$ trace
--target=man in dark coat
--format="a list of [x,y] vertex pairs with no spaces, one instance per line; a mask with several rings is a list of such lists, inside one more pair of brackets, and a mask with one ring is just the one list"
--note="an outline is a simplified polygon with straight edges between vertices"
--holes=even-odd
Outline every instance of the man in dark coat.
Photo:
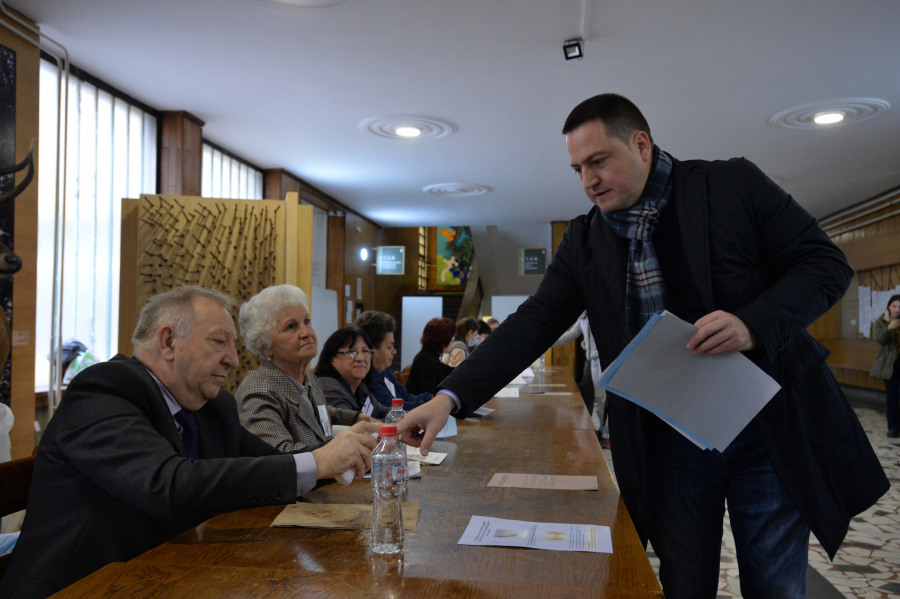
[[724,452],[701,450],[655,416],[632,403],[610,394],[610,435],[618,484],[641,539],[651,541],[660,561],[660,579],[667,599],[716,596],[724,510],[727,501],[738,557],[742,593],[745,598],[803,598],[810,528],[832,557],[844,538],[851,517],[870,507],[890,486],[858,421],[824,362],[828,352],[808,334],[805,328],[842,298],[853,274],[844,257],[810,215],[748,160],[679,162],[654,145],[646,120],[635,105],[619,95],[605,94],[587,100],[573,110],[563,128],[571,164],[595,208],[572,221],[538,290],[438,387],[445,391],[409,414],[399,429],[426,432],[416,439],[425,453],[450,413],[464,418],[538,357],[586,308],[603,365],[609,365],[653,313],[664,308],[699,328],[686,347],[694,353],[742,352],[783,387]]
[[127,561],[218,514],[265,505],[289,504],[314,487],[317,479],[331,478],[353,468],[361,477],[368,469],[374,438],[348,431],[308,453],[282,454],[240,426],[234,397],[219,388],[231,368],[237,365],[234,324],[227,310],[232,301],[224,294],[188,285],[150,299],[142,311],[134,336],[135,358],[117,357],[84,370],[73,380],[43,436],[37,456],[22,533],[0,588],[0,597],[19,599],[45,598],[112,562]]

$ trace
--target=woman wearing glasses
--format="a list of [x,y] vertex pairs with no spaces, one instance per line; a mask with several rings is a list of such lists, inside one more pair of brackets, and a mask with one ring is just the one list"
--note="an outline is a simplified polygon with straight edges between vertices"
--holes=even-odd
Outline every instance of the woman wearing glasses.
[[264,359],[259,368],[248,373],[235,393],[242,425],[248,430],[279,450],[287,452],[325,443],[332,438],[331,424],[354,425],[351,430],[358,433],[377,431],[373,419],[357,410],[339,409],[329,406],[315,376],[307,369],[318,350],[317,337],[311,325],[306,296],[299,288],[289,285],[281,285],[265,289],[240,307],[239,324],[247,349]]
[[370,375],[372,360],[372,347],[364,333],[354,327],[346,327],[335,332],[326,340],[316,368],[316,374],[327,402],[331,407],[361,412],[382,420],[390,410],[378,402],[369,390],[366,381]]

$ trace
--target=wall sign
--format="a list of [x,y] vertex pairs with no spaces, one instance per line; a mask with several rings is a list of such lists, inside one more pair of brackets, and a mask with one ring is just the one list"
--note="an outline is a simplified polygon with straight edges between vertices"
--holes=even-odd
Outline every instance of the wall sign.
[[519,272],[520,275],[538,275],[543,276],[546,271],[546,262],[547,250],[544,248],[524,248],[520,249]]
[[376,257],[376,274],[381,275],[405,275],[405,246],[378,246]]

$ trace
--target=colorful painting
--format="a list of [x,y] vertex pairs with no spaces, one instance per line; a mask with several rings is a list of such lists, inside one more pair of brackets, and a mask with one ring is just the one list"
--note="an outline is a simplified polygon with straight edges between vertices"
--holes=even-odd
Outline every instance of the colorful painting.
[[436,254],[436,285],[453,286],[466,285],[469,268],[474,255],[474,244],[470,235],[461,227],[437,227]]

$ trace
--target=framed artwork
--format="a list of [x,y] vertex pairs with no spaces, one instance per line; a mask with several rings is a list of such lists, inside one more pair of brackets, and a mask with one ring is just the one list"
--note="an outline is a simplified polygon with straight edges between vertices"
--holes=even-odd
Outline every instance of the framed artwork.
[[474,254],[474,242],[464,227],[442,226],[444,227],[436,227],[435,262],[435,285],[439,288],[465,287],[469,270]]

